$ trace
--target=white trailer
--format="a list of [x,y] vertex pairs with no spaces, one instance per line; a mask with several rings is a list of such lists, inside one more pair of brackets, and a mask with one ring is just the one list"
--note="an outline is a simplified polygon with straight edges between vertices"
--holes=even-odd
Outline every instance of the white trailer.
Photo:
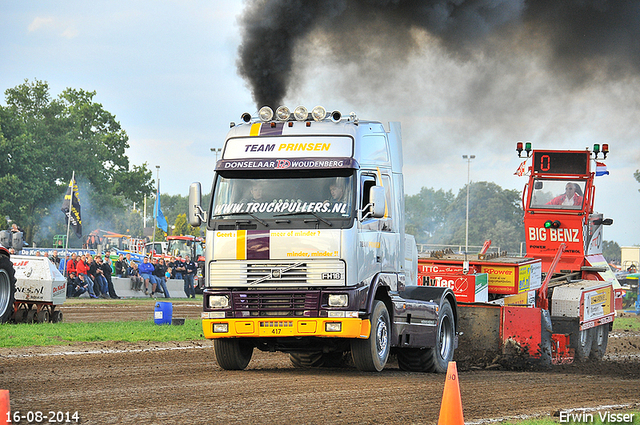
[[11,259],[15,273],[16,282],[15,287],[15,296],[13,320],[18,323],[24,322],[29,323],[58,322],[62,321],[62,312],[56,308],[66,301],[66,280],[51,261],[46,257],[12,255]]

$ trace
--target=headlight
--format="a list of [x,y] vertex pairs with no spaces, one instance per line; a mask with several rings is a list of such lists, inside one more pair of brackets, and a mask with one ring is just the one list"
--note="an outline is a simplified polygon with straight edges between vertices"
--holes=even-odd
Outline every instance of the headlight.
[[294,111],[294,116],[297,121],[304,121],[307,119],[308,115],[308,110],[303,106],[298,106]]
[[225,308],[229,306],[229,297],[226,295],[214,295],[209,297],[209,307],[212,308]]
[[285,106],[281,106],[277,108],[276,112],[276,116],[277,120],[282,121],[287,121],[289,118],[291,114],[289,109]]
[[319,121],[323,120],[326,116],[326,109],[321,106],[317,106],[313,108],[312,112],[312,116],[315,121]]
[[259,115],[261,120],[264,121],[270,121],[273,117],[274,114],[272,109],[268,106],[263,106],[259,111]]
[[325,331],[328,332],[341,332],[341,327],[342,323],[340,322],[329,322],[325,323]]
[[344,307],[348,305],[348,295],[346,294],[329,294],[328,299],[328,305],[332,307]]
[[212,329],[214,333],[227,333],[228,331],[228,323],[214,323],[213,325],[213,329]]

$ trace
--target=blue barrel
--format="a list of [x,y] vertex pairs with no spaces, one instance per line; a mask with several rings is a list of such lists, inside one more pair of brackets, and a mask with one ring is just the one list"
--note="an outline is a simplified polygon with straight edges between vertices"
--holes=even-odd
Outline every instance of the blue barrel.
[[157,302],[155,305],[154,317],[154,321],[156,325],[161,325],[168,324],[170,325],[172,321],[172,314],[173,308],[171,302]]

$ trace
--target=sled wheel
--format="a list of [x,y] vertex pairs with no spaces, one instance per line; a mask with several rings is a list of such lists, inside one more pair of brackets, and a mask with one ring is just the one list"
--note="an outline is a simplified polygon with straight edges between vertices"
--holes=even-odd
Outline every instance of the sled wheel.
[[50,320],[50,314],[48,309],[44,307],[41,311],[37,312],[36,317],[37,324],[38,323],[48,323]]
[[28,310],[25,321],[26,323],[30,324],[34,323],[36,317],[37,311],[35,308],[32,308]]
[[62,312],[58,310],[54,310],[52,314],[51,315],[51,322],[53,323],[57,323],[62,322],[63,318],[63,314]]

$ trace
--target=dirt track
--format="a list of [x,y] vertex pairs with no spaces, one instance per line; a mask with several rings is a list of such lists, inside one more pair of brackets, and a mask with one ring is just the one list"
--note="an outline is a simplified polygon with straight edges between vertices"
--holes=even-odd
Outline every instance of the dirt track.
[[[294,369],[285,354],[255,352],[248,369],[241,372],[224,371],[216,365],[210,341],[199,340],[183,343],[155,344],[96,343],[54,348],[0,349],[0,388],[9,388],[12,411],[78,411],[82,423],[91,424],[115,423],[139,424],[234,423],[414,423],[433,424],[437,422],[444,383],[444,375],[401,372],[392,361],[381,374],[362,373],[354,369],[326,369],[308,370]],[[471,422],[522,415],[545,415],[572,408],[623,404],[638,411],[638,391],[640,384],[640,334],[621,331],[611,336],[606,360],[599,364],[559,366],[547,371],[460,370],[460,382],[465,421]],[[114,319],[114,310],[107,307],[98,310],[104,314],[88,315],[78,307],[65,308],[65,321],[73,321],[74,314],[97,321]],[[115,307],[118,317],[139,320],[153,317],[146,307]],[[193,303],[173,310],[181,312],[181,317],[197,318],[201,307]]]

